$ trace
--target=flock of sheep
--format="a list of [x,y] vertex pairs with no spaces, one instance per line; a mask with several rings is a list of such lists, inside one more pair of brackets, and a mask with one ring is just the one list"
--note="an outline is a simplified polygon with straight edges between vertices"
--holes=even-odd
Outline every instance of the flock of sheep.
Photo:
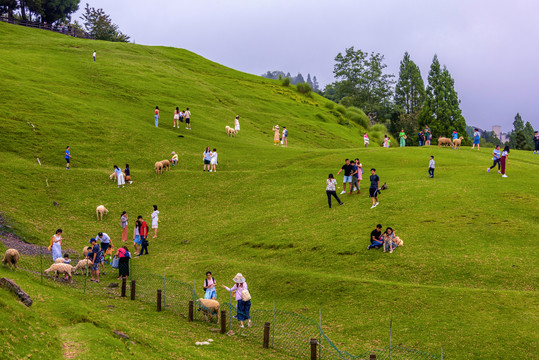
[[438,142],[438,147],[440,147],[442,145],[446,146],[450,146],[454,149],[460,148],[463,137],[459,137],[458,139],[454,139],[452,140],[449,138],[443,137],[439,137]]
[[170,171],[170,161],[168,160],[163,160],[161,161],[157,161],[155,164],[155,172],[158,174],[162,174],[162,173],[164,169],[168,171],[169,169]]

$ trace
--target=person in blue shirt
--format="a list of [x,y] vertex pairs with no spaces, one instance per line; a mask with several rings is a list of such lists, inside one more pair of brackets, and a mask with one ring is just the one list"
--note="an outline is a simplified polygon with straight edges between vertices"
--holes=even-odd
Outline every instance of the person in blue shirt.
[[70,150],[69,152],[70,148],[68,145],[66,148],[65,155],[65,159],[67,164],[66,165],[66,169],[69,170],[70,168],[70,157],[71,159]]
[[490,172],[490,169],[494,168],[497,164],[498,168],[498,173],[502,173],[500,171],[500,162],[501,158],[500,147],[499,145],[496,145],[495,149],[493,151],[493,164],[491,167],[487,168],[487,172]]
[[474,149],[477,144],[477,148],[479,151],[480,138],[480,134],[478,128],[474,129],[474,137],[472,149]]
[[377,196],[380,188],[379,186],[379,182],[380,180],[378,175],[376,175],[376,169],[372,168],[371,169],[371,174],[370,178],[371,184],[369,190],[369,196],[370,196],[372,200],[372,204],[371,209],[376,207],[379,204]]
[[452,136],[452,140],[458,139],[459,138],[458,133],[456,130],[454,132],[453,130]]

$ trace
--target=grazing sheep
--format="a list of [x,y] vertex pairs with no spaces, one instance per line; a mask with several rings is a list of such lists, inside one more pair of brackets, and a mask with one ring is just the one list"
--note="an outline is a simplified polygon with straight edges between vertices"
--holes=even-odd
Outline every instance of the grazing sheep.
[[162,160],[161,162],[163,166],[163,170],[164,169],[168,170],[166,171],[170,170],[170,164],[169,160]]
[[82,251],[83,257],[85,257],[86,259],[87,254],[91,252],[92,248],[93,247],[88,246],[84,246]]
[[461,144],[461,142],[463,139],[462,135],[461,137],[458,138],[460,139],[455,139],[453,140],[453,144],[452,148],[455,149],[460,148]]
[[73,266],[72,273],[73,274],[74,274],[78,271],[81,270],[82,274],[88,275],[84,273],[87,271],[85,270],[89,269],[92,263],[89,259],[82,259],[84,260],[80,260],[74,268]]
[[65,274],[68,278],[71,283],[72,283],[72,271],[73,267],[71,265],[67,264],[55,264],[57,263],[53,264],[43,272],[47,275],[51,274],[49,273],[54,273],[57,278],[59,274]]
[[451,146],[451,139],[443,137],[439,137],[438,142],[438,147],[440,147],[442,145],[447,146]]
[[62,263],[64,262],[64,258],[62,257],[58,258],[53,262],[56,263]]
[[[116,181],[117,179],[117,177],[116,172],[114,172],[108,177],[112,180]],[[124,177],[125,180],[126,177],[125,172],[122,171],[122,173]]]
[[155,172],[158,174],[162,174],[163,170],[163,166],[162,162],[158,161],[159,162],[156,162],[154,166],[155,166]]
[[220,319],[220,305],[218,301],[216,300],[199,298],[197,301],[198,307],[197,311],[202,311],[205,315],[206,320],[212,320],[213,316],[217,315],[217,323],[219,323]]
[[15,249],[7,249],[5,253],[4,257],[2,261],[2,265],[4,265],[9,264],[10,268],[10,270],[16,270],[17,268],[17,264],[20,258],[20,256],[19,252]]
[[103,205],[99,205],[96,209],[96,213],[97,219],[98,221],[101,216],[101,220],[103,220],[103,214],[108,214],[108,211]]
[[227,135],[230,136],[234,136],[236,135],[236,131],[234,129],[229,126],[225,126],[225,130]]

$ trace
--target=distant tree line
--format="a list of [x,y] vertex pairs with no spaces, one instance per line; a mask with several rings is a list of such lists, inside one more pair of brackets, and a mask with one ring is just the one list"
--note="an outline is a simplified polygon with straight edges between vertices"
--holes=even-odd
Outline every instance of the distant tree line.
[[283,71],[268,71],[264,74],[261,75],[264,77],[270,79],[278,80],[282,80],[288,78],[290,84],[296,85],[302,83],[306,83],[316,92],[320,91],[318,81],[315,75],[311,78],[310,72],[307,76],[306,81],[300,72],[296,76],[292,76],[289,72],[285,74]]
[[[71,15],[79,9],[80,0],[0,0],[0,15],[6,15],[10,18],[17,18],[27,21],[36,21],[51,26],[54,24],[71,23]],[[128,42],[129,36],[122,33],[117,25],[113,23],[109,15],[106,14],[103,9],[95,9],[87,4],[81,17],[83,25],[80,24],[75,20],[72,25],[76,28],[84,30],[91,35],[93,39],[117,42]]]
[[514,149],[526,150],[530,150],[534,149],[533,136],[534,138],[534,130],[532,126],[528,120],[525,124],[520,114],[518,113],[514,116],[513,126],[513,130],[508,134],[509,138],[509,146]]

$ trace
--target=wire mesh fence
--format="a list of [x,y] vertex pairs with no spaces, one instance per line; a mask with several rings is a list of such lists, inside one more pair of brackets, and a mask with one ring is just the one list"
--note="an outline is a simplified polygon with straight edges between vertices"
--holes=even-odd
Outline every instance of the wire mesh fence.
[[[237,336],[258,344],[263,344],[265,323],[269,323],[269,347],[285,352],[290,356],[308,359],[311,355],[310,339],[317,339],[316,359],[369,359],[371,354],[375,354],[377,359],[414,360],[442,359],[440,356],[400,346],[394,346],[373,350],[357,355],[353,355],[341,350],[326,336],[319,323],[312,319],[295,313],[277,309],[250,309],[251,326],[240,327],[239,321],[233,319],[239,314],[231,296],[229,301],[220,303],[220,310],[226,310],[226,331],[232,330]],[[157,308],[188,318],[190,301],[193,305],[193,321],[214,323],[218,326],[216,309],[209,309],[197,303],[196,285],[180,281],[164,274],[160,275],[151,272],[138,260],[131,260],[129,268],[129,281],[126,281],[126,296],[130,297],[130,292],[133,279],[136,287],[135,300],[155,305],[158,296],[157,291],[161,291],[161,303]],[[86,268],[81,269],[69,279],[63,275],[57,276],[45,273],[52,263],[52,257],[46,247],[39,247],[38,255],[21,255],[18,265],[19,268],[35,274],[38,281],[54,281],[60,285],[70,287],[94,294],[107,294],[111,297],[119,297],[122,293],[122,280],[118,278],[117,269],[113,269],[109,263],[105,264],[100,283],[89,281],[91,274],[85,275]],[[71,264],[76,265],[83,257],[78,254],[70,254]]]

